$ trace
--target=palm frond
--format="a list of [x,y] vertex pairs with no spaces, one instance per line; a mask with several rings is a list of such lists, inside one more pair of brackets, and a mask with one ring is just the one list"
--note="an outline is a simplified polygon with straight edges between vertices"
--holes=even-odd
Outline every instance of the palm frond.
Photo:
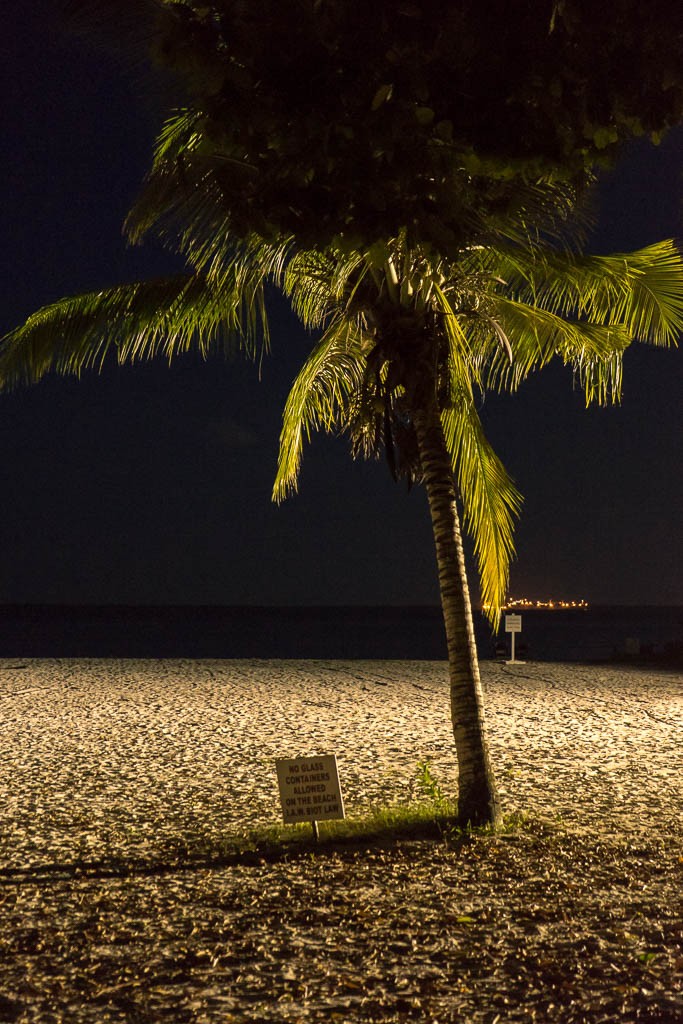
[[193,348],[205,357],[210,351],[223,350],[233,342],[254,357],[263,341],[267,325],[262,285],[247,295],[233,279],[231,287],[218,288],[201,275],[187,274],[143,283],[126,285],[74,298],[63,299],[36,312],[25,323],[5,336],[0,343],[0,387],[6,389],[22,383],[35,382],[51,370],[59,374],[79,374],[86,369],[99,369],[108,355],[114,354],[119,363],[147,360],[163,354],[168,360]]
[[280,502],[289,494],[296,492],[304,442],[310,439],[311,433],[318,428],[331,432],[347,424],[350,404],[362,387],[364,362],[359,350],[359,340],[354,324],[343,317],[337,316],[324,333],[305,362],[295,380],[286,402],[281,430],[277,473],[273,489],[273,499]]
[[529,181],[525,183],[515,182],[514,199],[503,220],[493,220],[493,227],[489,234],[481,236],[485,250],[513,246],[529,253],[541,252],[550,246],[562,252],[582,251],[595,220],[588,192],[579,196],[575,188],[566,183],[554,182]]
[[197,185],[194,174],[188,175],[188,162],[201,144],[201,115],[198,110],[183,108],[176,111],[164,122],[155,143],[152,165],[145,178],[142,190],[128,214],[124,227],[128,238],[134,243],[139,243],[151,229],[181,209]]
[[479,364],[472,346],[472,334],[464,329],[461,319],[456,313],[445,290],[438,284],[433,285],[434,306],[438,310],[448,346],[448,375],[450,387],[461,393],[464,389],[471,396],[473,383],[477,382],[477,372]]
[[625,318],[626,327],[635,339],[659,346],[676,345],[683,328],[683,256],[675,243],[670,239],[624,257],[632,282],[632,290]]
[[331,306],[331,278],[334,271],[334,264],[329,254],[321,253],[302,252],[294,255],[286,270],[284,277],[284,290],[290,299],[294,311],[308,329],[314,330],[321,327],[330,314]]
[[140,196],[128,216],[125,227],[130,241],[139,242],[151,231],[173,251],[182,255],[191,266],[221,287],[226,277],[231,281],[241,281],[247,291],[252,291],[252,281],[269,279],[282,289],[286,268],[295,251],[293,239],[284,237],[270,242],[253,232],[241,238],[236,232],[224,206],[222,189],[215,173],[221,155],[206,151],[201,131],[201,113],[184,109],[168,122],[159,137],[154,163]]
[[206,270],[216,261],[220,262],[231,255],[237,235],[225,209],[224,196],[219,177],[220,159],[202,133],[204,115],[198,109],[186,108],[175,112],[165,123],[157,139],[152,166],[145,178],[141,192],[126,218],[124,229],[129,240],[135,244],[142,242],[151,232],[175,252],[180,252],[197,269]]
[[579,371],[590,365],[607,364],[627,348],[631,340],[627,329],[619,324],[613,325],[569,320],[539,306],[500,296],[496,298],[496,316],[509,342],[513,360],[499,350],[491,355],[486,385],[498,389],[514,390],[533,372],[544,367],[555,357]]
[[582,256],[555,252],[547,249],[530,260],[526,252],[489,252],[488,256],[512,296],[563,317],[575,317],[599,324],[619,324],[627,330],[632,340],[659,345],[675,345],[683,327],[683,257],[675,241],[665,240],[632,253],[607,256]]
[[575,368],[581,385],[584,391],[587,406],[593,403],[605,406],[608,402],[615,402],[619,401],[621,394],[623,371],[623,354],[619,352],[603,358],[590,359]]
[[474,542],[480,580],[482,603],[493,625],[497,627],[501,608],[507,592],[510,563],[514,553],[514,521],[519,515],[522,499],[500,460],[486,438],[471,395],[465,391],[459,400],[441,414],[447,447],[450,453],[463,505],[465,526]]
[[333,313],[340,314],[350,320],[357,320],[357,310],[353,307],[357,292],[369,274],[369,267],[359,252],[345,255],[331,249],[323,252],[311,251],[300,251],[293,254],[287,263],[282,282],[283,291],[289,298],[296,313],[308,329],[322,328]]

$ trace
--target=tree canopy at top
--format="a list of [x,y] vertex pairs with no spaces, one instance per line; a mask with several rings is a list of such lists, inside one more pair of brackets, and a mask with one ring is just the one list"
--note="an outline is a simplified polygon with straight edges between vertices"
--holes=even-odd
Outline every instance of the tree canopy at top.
[[645,7],[635,0],[614,0],[597,11],[593,0],[454,0],[291,0],[72,0],[71,8],[100,19],[104,8],[116,16],[117,31],[126,21],[146,39],[160,64],[177,71],[190,97],[192,116],[177,121],[167,137],[179,169],[189,180],[211,168],[234,235],[293,236],[304,246],[323,247],[331,242],[356,250],[407,231],[408,238],[448,255],[515,206],[520,181],[565,181],[580,187],[595,166],[611,162],[623,141],[644,133],[654,137],[683,120],[683,10],[665,0],[653,0]]

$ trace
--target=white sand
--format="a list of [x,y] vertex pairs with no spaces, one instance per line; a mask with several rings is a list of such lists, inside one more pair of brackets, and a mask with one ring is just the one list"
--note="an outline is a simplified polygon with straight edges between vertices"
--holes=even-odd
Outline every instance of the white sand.
[[[273,759],[302,754],[337,753],[347,812],[408,798],[414,791],[417,761],[428,759],[444,792],[456,793],[457,780],[450,722],[446,665],[440,662],[0,660],[0,866],[18,866],[119,854],[156,856],[203,837],[210,844],[226,833],[280,820]],[[680,750],[683,720],[683,678],[680,674],[598,666],[535,663],[513,666],[482,664],[491,747],[505,810],[523,810],[552,819],[560,815],[569,825],[629,834],[652,830],[682,833],[683,767]]]

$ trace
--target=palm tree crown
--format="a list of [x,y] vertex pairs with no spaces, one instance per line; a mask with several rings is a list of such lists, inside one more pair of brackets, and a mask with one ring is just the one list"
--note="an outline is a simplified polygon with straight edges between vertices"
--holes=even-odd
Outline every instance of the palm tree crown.
[[[398,238],[365,252],[298,250],[291,238],[274,245],[255,235],[241,241],[216,232],[214,216],[200,231],[186,229],[177,246],[193,264],[189,273],[61,300],[38,311],[3,340],[0,355],[0,382],[4,388],[38,380],[49,371],[72,374],[99,367],[111,354],[122,364],[162,355],[169,359],[194,348],[204,355],[239,348],[252,356],[269,341],[266,289],[273,284],[289,298],[298,317],[315,334],[311,350],[292,386],[284,411],[274,498],[281,500],[296,489],[304,442],[315,429],[349,433],[353,453],[369,457],[384,453],[393,476],[419,482],[421,471],[413,415],[432,400],[438,408],[469,531],[475,540],[483,601],[495,619],[504,600],[513,548],[513,525],[522,499],[486,438],[477,409],[478,393],[488,388],[515,390],[527,376],[558,357],[578,373],[588,402],[619,400],[623,353],[633,340],[659,345],[673,345],[683,323],[683,261],[673,241],[661,242],[629,255],[585,256],[519,228],[487,245],[469,246],[456,262],[438,259]],[[149,228],[144,201],[128,221],[132,237]],[[207,200],[190,200],[193,216],[205,215]]]

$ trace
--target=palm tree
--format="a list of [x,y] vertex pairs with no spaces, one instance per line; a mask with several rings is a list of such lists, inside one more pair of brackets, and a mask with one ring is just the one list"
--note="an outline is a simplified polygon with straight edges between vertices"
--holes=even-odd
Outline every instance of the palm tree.
[[585,257],[568,247],[564,225],[572,196],[558,188],[532,189],[519,205],[515,222],[470,239],[454,259],[441,258],[402,235],[362,251],[301,249],[294,238],[235,237],[223,210],[220,161],[206,159],[196,121],[181,113],[163,131],[147,184],[126,225],[133,241],[155,228],[187,259],[191,272],[168,279],[128,285],[61,301],[41,309],[3,339],[0,351],[0,387],[38,380],[49,371],[68,374],[99,366],[112,354],[123,364],[164,354],[169,359],[194,347],[204,355],[235,346],[252,355],[268,343],[267,287],[274,285],[286,295],[315,340],[291,390],[284,412],[274,496],[278,501],[296,488],[303,443],[313,430],[348,431],[354,455],[372,456],[384,451],[394,476],[425,485],[432,522],[448,651],[452,717],[459,772],[458,816],[462,824],[496,823],[500,810],[488,748],[459,512],[474,540],[483,601],[495,623],[505,595],[520,496],[486,439],[477,411],[476,392],[491,387],[511,389],[557,356],[579,373],[589,402],[619,398],[623,352],[632,340],[671,345],[683,324],[683,260],[671,241],[623,257]]
[[435,544],[448,651],[452,721],[459,768],[459,817],[462,822],[494,822],[499,814],[484,725],[482,696],[460,524],[459,503],[475,543],[482,597],[492,622],[497,622],[507,587],[514,521],[522,499],[486,439],[476,408],[474,389],[492,387],[514,390],[527,376],[557,356],[576,370],[584,386],[587,403],[619,399],[623,353],[634,338],[662,346],[674,343],[683,323],[683,261],[673,242],[663,242],[627,256],[583,257],[515,234],[507,244],[469,247],[455,264],[435,260],[397,240],[383,249],[353,259],[342,253],[300,253],[289,262],[282,284],[304,324],[324,331],[297,377],[286,403],[274,495],[278,500],[295,488],[304,438],[315,429],[348,429],[355,452],[368,455],[385,450],[393,474],[425,484]]

